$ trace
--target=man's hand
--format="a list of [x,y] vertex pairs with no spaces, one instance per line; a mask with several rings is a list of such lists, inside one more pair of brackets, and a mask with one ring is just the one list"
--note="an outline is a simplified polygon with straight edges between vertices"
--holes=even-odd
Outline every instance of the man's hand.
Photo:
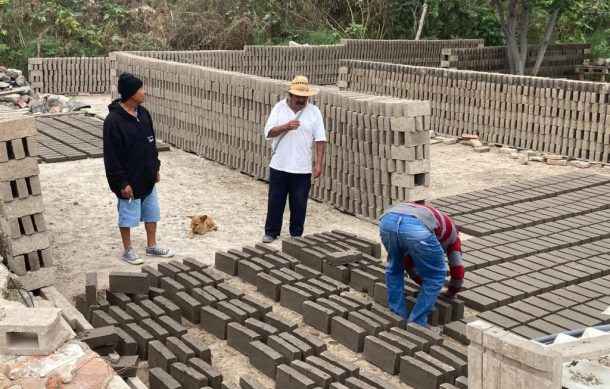
[[132,189],[130,185],[127,185],[125,188],[121,189],[121,193],[122,197],[127,199],[131,199],[134,197]]
[[156,183],[160,182],[160,173],[159,171],[157,172]]
[[316,164],[313,169],[312,175],[313,173],[313,178],[317,178],[321,176],[322,172],[322,166]]
[[292,120],[288,122],[285,125],[286,130],[288,130],[288,131],[297,129],[300,125],[300,121],[298,120]]

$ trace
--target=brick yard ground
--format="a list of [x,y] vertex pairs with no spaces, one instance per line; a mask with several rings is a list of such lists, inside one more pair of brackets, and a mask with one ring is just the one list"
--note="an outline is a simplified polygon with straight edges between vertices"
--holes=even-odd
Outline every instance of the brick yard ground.
[[[255,244],[261,239],[266,210],[267,184],[221,165],[178,150],[160,154],[162,165],[162,179],[159,189],[163,221],[159,228],[160,243],[177,251],[177,258],[193,257],[212,265],[215,251]],[[134,271],[133,267],[119,260],[121,246],[116,224],[116,200],[107,187],[101,158],[42,165],[40,175],[46,208],[47,222],[53,234],[53,249],[59,269],[56,287],[70,299],[84,290],[85,272],[97,271],[101,288],[107,288],[107,274],[113,270]],[[431,146],[431,194],[435,198],[579,170],[573,167],[548,166],[542,163],[532,162],[528,165],[519,165],[517,161],[495,151],[481,154],[474,153],[469,146],[436,144]],[[341,229],[378,241],[377,226],[339,211],[327,205],[311,201],[306,226],[306,234]],[[238,377],[247,372],[253,373],[267,383],[271,382],[247,364],[247,358],[215,337],[195,330],[212,349],[216,366],[228,377]],[[210,214],[220,227],[219,231],[192,240],[188,238],[188,220],[186,216],[192,214]],[[382,372],[324,334],[320,334],[334,352],[374,373]],[[109,99],[106,95],[90,97],[96,110],[102,112]],[[143,253],[144,233],[142,228],[134,235],[135,249]],[[274,310],[292,319],[299,320],[299,315],[275,303]],[[233,278],[229,283],[256,294],[253,287]],[[596,173],[610,175],[610,169],[591,167]],[[148,260],[147,264],[156,265],[160,260]],[[393,383],[399,385],[398,377],[394,377]]]

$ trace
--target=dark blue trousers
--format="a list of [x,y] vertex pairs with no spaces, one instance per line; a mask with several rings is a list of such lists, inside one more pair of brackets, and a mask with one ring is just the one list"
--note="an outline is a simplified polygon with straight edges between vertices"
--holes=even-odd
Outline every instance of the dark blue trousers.
[[307,206],[308,196],[311,185],[311,174],[298,174],[281,171],[270,168],[269,181],[268,209],[265,227],[265,234],[274,237],[280,236],[281,231],[284,211],[287,198],[289,203],[290,213],[290,236],[301,236],[303,233]]

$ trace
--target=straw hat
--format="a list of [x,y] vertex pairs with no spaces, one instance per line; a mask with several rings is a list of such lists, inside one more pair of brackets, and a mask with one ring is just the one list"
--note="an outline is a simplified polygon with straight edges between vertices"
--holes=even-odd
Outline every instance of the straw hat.
[[309,87],[308,80],[305,76],[299,75],[292,80],[290,88],[288,91],[290,94],[298,96],[307,97],[316,95],[318,93],[318,89]]

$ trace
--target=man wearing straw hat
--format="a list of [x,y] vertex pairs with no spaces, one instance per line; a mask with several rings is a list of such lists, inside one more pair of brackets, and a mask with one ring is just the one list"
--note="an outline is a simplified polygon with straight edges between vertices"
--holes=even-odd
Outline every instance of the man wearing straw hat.
[[[272,154],[270,162],[268,208],[263,243],[270,243],[280,235],[282,226],[284,208],[288,199],[290,211],[290,222],[289,231],[291,236],[302,236],[306,214],[308,194],[311,186],[311,177],[318,178],[322,173],[324,150],[326,138],[323,118],[319,109],[314,105],[308,102],[309,97],[317,94],[318,90],[310,87],[306,77],[299,75],[292,80],[287,98],[277,103],[272,110],[265,126],[264,131],[266,138],[272,140]],[[312,171],[312,147],[315,143],[316,159]]]

